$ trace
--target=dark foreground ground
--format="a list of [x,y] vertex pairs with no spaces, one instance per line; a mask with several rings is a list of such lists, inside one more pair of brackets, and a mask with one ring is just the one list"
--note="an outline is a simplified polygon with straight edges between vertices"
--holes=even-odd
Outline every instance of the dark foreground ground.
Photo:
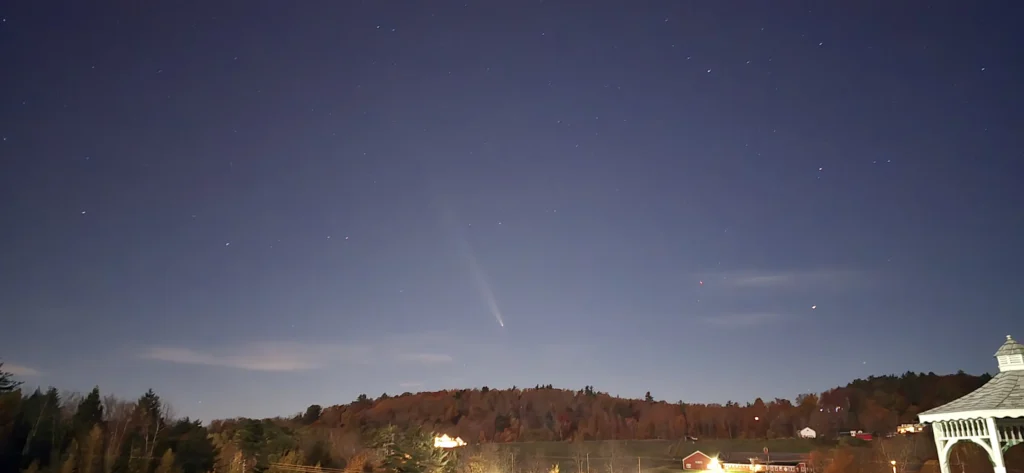
[[704,440],[695,442],[666,440],[563,442],[523,442],[474,447],[470,449],[489,448],[500,452],[511,461],[513,457],[519,469],[523,468],[538,469],[542,466],[550,467],[557,464],[562,473],[590,472],[595,473],[630,473],[639,471],[643,473],[669,473],[681,470],[681,459],[698,450],[709,455],[730,454],[743,456],[743,452],[760,453],[766,447],[781,458],[785,455],[806,454],[823,444],[801,439],[784,439],[762,440],[738,439],[734,440]]

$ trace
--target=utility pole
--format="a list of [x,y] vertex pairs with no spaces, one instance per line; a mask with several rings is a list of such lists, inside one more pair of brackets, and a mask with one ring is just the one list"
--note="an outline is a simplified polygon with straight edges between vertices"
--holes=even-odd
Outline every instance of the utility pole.
[[586,465],[587,473],[590,473],[590,468],[589,455],[589,451],[586,455]]
[[511,455],[511,473],[515,473],[515,452],[512,452]]
[[641,473],[641,457],[638,456],[638,464],[637,462],[638,468],[637,473]]

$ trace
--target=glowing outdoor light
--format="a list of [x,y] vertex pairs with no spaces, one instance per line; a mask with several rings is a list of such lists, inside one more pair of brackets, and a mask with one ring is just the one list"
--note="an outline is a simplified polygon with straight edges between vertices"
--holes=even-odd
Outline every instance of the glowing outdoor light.
[[707,470],[710,471],[721,471],[722,467],[720,462],[718,458],[711,458],[708,464],[708,466]]
[[467,445],[460,437],[452,438],[446,434],[439,436],[435,436],[434,441],[434,448],[443,448],[447,449],[461,447]]

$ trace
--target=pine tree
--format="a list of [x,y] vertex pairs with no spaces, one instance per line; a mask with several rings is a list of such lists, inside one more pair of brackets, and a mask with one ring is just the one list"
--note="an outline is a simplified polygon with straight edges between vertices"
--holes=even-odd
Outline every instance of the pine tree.
[[412,430],[407,432],[397,433],[394,428],[390,427],[378,433],[378,447],[383,457],[382,465],[386,471],[401,473],[450,473],[453,469],[452,453],[445,449],[437,448],[433,445],[434,435],[417,430]]
[[103,415],[103,407],[98,386],[94,387],[92,391],[80,402],[72,419],[72,427],[76,436],[84,437],[89,434],[93,426],[98,424],[102,421]]
[[13,378],[13,374],[2,370],[3,364],[4,363],[0,362],[0,393],[9,392],[13,391],[22,385],[22,382],[16,381]]

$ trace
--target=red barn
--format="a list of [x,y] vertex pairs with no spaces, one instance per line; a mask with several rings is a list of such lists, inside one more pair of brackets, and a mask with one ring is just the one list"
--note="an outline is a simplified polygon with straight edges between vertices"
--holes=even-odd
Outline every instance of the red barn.
[[699,451],[696,451],[683,458],[682,462],[684,470],[706,470],[711,461],[711,457]]

